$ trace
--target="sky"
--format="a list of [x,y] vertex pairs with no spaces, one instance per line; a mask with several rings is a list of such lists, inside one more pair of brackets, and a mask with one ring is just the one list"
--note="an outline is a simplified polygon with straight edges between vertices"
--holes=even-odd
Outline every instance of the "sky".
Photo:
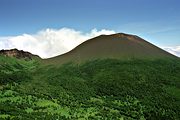
[[40,55],[43,58],[47,58],[55,56],[66,52],[72,49],[79,44],[90,38],[103,34],[111,34],[120,32],[137,35],[165,50],[174,54],[180,57],[180,0],[0,0],[0,49],[7,49],[16,48],[31,52],[31,53]]

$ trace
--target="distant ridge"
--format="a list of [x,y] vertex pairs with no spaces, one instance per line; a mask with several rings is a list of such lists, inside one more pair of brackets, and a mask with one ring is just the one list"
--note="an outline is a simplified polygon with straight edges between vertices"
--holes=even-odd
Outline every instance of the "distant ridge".
[[117,59],[129,59],[133,58],[142,59],[148,59],[167,58],[175,58],[177,57],[173,55],[148,42],[141,38],[135,35],[133,35],[122,33],[116,33],[118,34],[106,35],[101,35],[97,37],[91,39],[84,42],[72,50],[66,53],[52,58],[46,59],[44,61],[45,63],[52,64],[59,64],[67,62],[83,62],[87,60],[96,59],[114,58]]
[[12,49],[8,50],[0,50],[0,55],[6,56],[9,57],[14,57],[19,59],[23,59],[30,60],[34,58],[40,58],[40,57],[29,52],[28,52],[21,50],[15,49]]

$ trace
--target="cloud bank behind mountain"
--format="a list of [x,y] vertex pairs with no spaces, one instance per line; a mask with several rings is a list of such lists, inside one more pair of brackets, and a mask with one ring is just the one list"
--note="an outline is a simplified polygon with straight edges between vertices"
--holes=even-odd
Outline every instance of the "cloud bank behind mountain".
[[180,46],[172,46],[170,47],[163,47],[163,49],[171,53],[172,54],[176,55],[176,56],[180,57]]
[[0,49],[9,49],[16,48],[20,50],[28,51],[34,54],[36,54],[43,58],[47,58],[59,55],[65,53],[69,51],[84,41],[94,37],[98,36],[102,34],[108,35],[109,34],[114,34],[115,32],[116,31],[103,29],[98,31],[97,29],[93,29],[88,33],[83,33],[83,32],[68,28],[63,28],[59,29],[48,29],[42,30],[32,35],[28,34],[18,35],[20,36],[4,37],[0,37]]
[[[69,28],[53,29],[48,29],[50,28],[39,31],[35,34],[24,34],[17,36],[11,36],[1,37],[0,35],[0,49],[9,49],[18,48],[16,49],[27,51],[32,53],[38,55],[43,58],[48,58],[56,56],[67,52],[71,50],[78,45],[83,42],[89,39],[103,34],[107,35],[116,33],[117,32],[113,30],[103,29],[101,30],[93,29],[89,32],[85,33],[80,31]],[[177,56],[180,56],[180,46],[172,46],[168,47],[160,47],[167,51]]]

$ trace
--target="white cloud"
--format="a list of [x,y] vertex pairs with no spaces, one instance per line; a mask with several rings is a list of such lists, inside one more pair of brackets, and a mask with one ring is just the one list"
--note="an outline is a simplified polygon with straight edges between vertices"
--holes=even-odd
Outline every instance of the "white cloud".
[[43,58],[47,58],[59,55],[69,51],[84,41],[102,34],[114,34],[115,32],[116,31],[103,29],[99,31],[96,29],[91,30],[89,33],[83,33],[83,32],[68,28],[63,28],[59,29],[48,29],[42,30],[32,35],[28,34],[18,35],[20,36],[6,37],[0,37],[0,49],[9,49],[16,48],[21,50],[28,51],[34,54],[36,54],[42,57]]
[[[69,51],[84,41],[97,36],[104,34],[108,35],[109,34],[114,34],[115,32],[116,31],[103,29],[99,31],[97,29],[93,29],[89,32],[87,33],[83,33],[83,32],[68,28],[63,28],[59,29],[48,29],[42,30],[33,35],[27,34],[20,35],[18,36],[14,36],[0,37],[0,49],[9,49],[16,48],[20,50],[28,51],[34,54],[36,54],[43,58],[48,58],[59,55],[65,53]],[[160,47],[167,51],[175,55],[180,57],[180,46],[174,46],[170,47]]]
[[180,57],[180,46],[173,46],[171,47],[162,47],[163,49],[171,53],[172,54],[176,55],[176,56]]

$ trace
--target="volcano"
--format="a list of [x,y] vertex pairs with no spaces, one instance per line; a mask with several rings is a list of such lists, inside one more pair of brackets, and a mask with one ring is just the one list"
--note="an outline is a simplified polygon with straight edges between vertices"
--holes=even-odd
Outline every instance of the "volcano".
[[173,58],[177,57],[173,55],[148,42],[145,40],[135,35],[131,35],[122,33],[116,33],[118,34],[106,35],[101,35],[97,37],[88,40],[84,42],[72,50],[66,53],[52,58],[46,59],[44,61],[45,63],[56,64],[61,64],[67,62],[75,62],[80,63],[88,60],[99,59],[104,59],[108,58],[117,59],[121,59],[125,60],[134,58],[137,59],[151,59],[166,58],[170,58],[175,57]]
[[0,50],[0,119],[22,119],[26,120],[31,119],[45,120],[54,119],[71,119],[75,120],[82,119],[111,119],[115,120],[119,119],[138,120],[157,120],[178,120],[180,117],[179,111],[180,107],[179,100],[180,102],[180,63],[179,58],[165,51],[137,36],[120,33],[119,34],[107,35],[102,35],[91,39],[81,44],[72,50],[62,55],[47,59],[42,59],[30,53],[20,50],[15,49],[9,50]]

